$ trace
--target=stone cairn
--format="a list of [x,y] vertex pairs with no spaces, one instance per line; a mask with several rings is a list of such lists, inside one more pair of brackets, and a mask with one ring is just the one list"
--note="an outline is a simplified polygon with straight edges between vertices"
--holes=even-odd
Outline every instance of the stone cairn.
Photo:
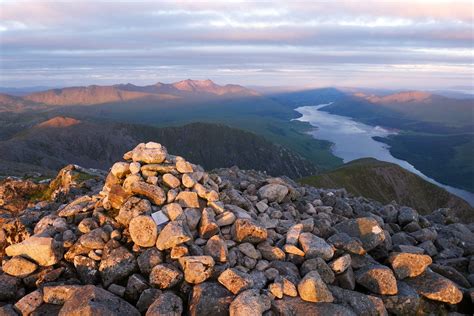
[[421,216],[413,209],[392,204],[384,206],[364,198],[350,198],[344,190],[324,190],[300,186],[286,178],[272,178],[263,173],[234,168],[217,170],[213,175],[180,157],[169,155],[162,145],[150,142],[138,146],[124,155],[124,161],[113,164],[100,193],[79,196],[55,210],[27,209],[20,216],[23,224],[32,228],[18,238],[5,239],[5,226],[0,235],[6,245],[0,279],[0,315],[7,315],[249,315],[402,315],[445,312],[472,313],[474,258],[474,227],[456,222],[447,209],[439,210],[428,216]]

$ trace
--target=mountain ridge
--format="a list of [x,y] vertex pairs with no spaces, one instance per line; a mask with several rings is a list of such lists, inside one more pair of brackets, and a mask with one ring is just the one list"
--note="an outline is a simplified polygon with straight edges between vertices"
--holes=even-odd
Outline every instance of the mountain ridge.
[[[144,125],[80,120],[70,117],[59,116],[51,118],[33,126],[22,130],[15,135],[4,141],[0,141],[0,160],[10,162],[1,173],[5,174],[12,168],[10,164],[15,162],[28,164],[51,171],[56,171],[64,165],[73,163],[90,168],[106,169],[129,145],[140,141],[159,140],[171,148],[178,154],[187,156],[210,169],[238,165],[247,169],[253,169],[262,170],[277,176],[284,175],[294,178],[316,173],[316,169],[313,164],[284,147],[276,145],[254,134],[223,125],[203,123],[196,123],[175,127],[158,128]],[[202,138],[206,139],[206,143],[197,145]]]
[[107,86],[94,85],[73,87],[68,87],[57,89],[53,89],[40,92],[35,92],[22,97],[21,99],[43,104],[58,106],[77,105],[93,105],[117,102],[131,101],[146,98],[159,99],[176,99],[197,94],[204,95],[208,97],[220,97],[228,95],[233,96],[259,96],[260,94],[250,89],[237,85],[219,85],[210,80],[194,80],[188,79],[181,81],[169,84],[159,82],[153,85],[141,86],[130,84],[119,84]]

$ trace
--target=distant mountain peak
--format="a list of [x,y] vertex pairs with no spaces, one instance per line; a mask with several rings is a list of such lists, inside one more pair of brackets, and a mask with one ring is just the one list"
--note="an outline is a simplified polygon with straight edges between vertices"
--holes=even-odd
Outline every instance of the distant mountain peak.
[[415,91],[405,91],[391,94],[383,96],[371,95],[359,92],[354,94],[357,97],[363,98],[371,102],[376,103],[400,103],[421,102],[425,102],[430,100],[434,95],[431,93],[423,91],[419,91],[413,90]]
[[50,119],[37,125],[37,127],[44,128],[61,128],[68,127],[79,124],[82,122],[78,120],[73,118],[61,116],[57,116],[55,117]]
[[210,79],[204,80],[199,80],[185,79],[187,80],[180,81],[172,84],[172,86],[179,90],[186,91],[192,91],[207,90],[204,92],[210,92],[216,90],[216,89],[222,87],[209,80]]

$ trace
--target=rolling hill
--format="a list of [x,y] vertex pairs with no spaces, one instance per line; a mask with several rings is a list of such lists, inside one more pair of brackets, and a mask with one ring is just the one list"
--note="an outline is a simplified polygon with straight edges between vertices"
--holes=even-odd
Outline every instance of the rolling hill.
[[445,207],[450,207],[456,211],[458,215],[464,217],[474,214],[472,207],[468,203],[433,184],[428,182],[416,175],[409,172],[395,164],[380,161],[370,158],[365,158],[352,161],[337,169],[314,176],[306,177],[300,180],[302,183],[319,187],[328,188],[333,188],[344,187],[349,192],[357,196],[364,196],[385,203],[389,203],[395,200],[398,204],[410,206],[425,214],[435,209]]
[[36,172],[40,166],[44,172],[55,172],[67,164],[71,163],[90,168],[106,169],[114,161],[121,158],[121,154],[127,149],[140,142],[153,141],[160,142],[177,154],[189,157],[190,161],[200,164],[209,169],[237,165],[241,168],[266,171],[273,176],[284,175],[295,178],[317,173],[314,165],[286,148],[274,144],[254,134],[222,125],[198,123],[177,127],[157,128],[146,125],[84,121],[68,117],[55,117],[23,130],[7,140],[0,142],[0,165],[5,170],[0,170],[0,174],[8,175],[13,170],[23,170],[13,165],[20,163],[27,169],[26,164],[31,166]]

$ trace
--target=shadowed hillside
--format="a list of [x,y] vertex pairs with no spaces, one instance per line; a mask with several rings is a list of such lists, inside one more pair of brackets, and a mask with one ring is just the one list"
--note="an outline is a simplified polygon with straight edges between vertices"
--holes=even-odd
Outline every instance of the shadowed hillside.
[[463,215],[464,217],[473,212],[472,208],[463,200],[436,186],[409,172],[395,164],[380,161],[370,158],[365,158],[353,161],[337,169],[315,176],[303,178],[301,182],[307,184],[325,188],[333,188],[344,187],[351,193],[357,196],[363,196],[371,198],[384,203],[389,203],[394,200],[401,205],[408,205],[424,213],[430,212],[434,209],[444,207],[449,207],[456,210],[459,216]]
[[147,141],[159,141],[171,149],[177,154],[189,157],[191,161],[198,163],[209,169],[220,167],[229,167],[236,165],[245,169],[254,169],[266,171],[272,175],[285,175],[295,178],[316,173],[316,169],[312,164],[294,153],[280,146],[275,145],[256,135],[222,125],[199,123],[190,124],[179,127],[158,128],[140,125],[83,121],[65,117],[56,117],[18,133],[14,137],[0,143],[0,160],[3,160],[2,166],[6,166],[2,173],[7,174],[13,170],[12,164],[21,163],[43,168],[47,171],[55,171],[67,164],[72,163],[91,168],[107,169],[110,164],[120,158],[125,149],[136,143]]

